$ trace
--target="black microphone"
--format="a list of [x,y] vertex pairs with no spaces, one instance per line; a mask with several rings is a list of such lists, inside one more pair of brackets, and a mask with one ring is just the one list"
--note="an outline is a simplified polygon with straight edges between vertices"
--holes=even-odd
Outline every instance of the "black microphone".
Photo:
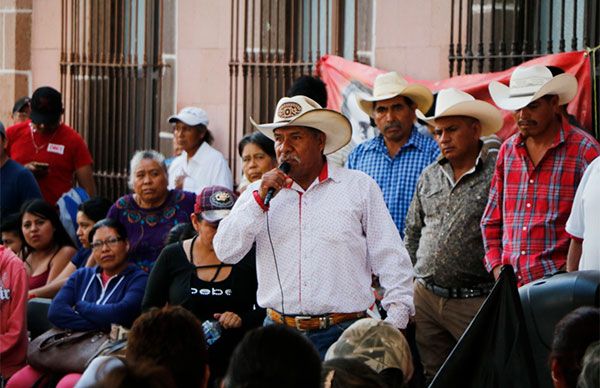
[[[264,200],[264,206],[268,206],[271,200],[275,193],[275,188],[270,187],[268,190]],[[278,167],[283,173],[287,174],[290,170],[291,166],[288,162],[282,162]]]

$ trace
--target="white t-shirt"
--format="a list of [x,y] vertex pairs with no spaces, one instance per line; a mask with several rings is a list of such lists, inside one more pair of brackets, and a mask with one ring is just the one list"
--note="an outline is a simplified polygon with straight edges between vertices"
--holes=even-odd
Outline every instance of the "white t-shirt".
[[579,270],[600,270],[600,156],[590,164],[584,173],[577,190],[574,200],[571,213],[566,225],[566,230],[571,236],[583,239],[582,255],[579,264]]
[[222,154],[204,141],[193,157],[189,159],[185,151],[179,156],[173,160],[168,171],[168,189],[174,189],[177,177],[181,175],[185,176],[183,186],[183,190],[199,194],[205,187],[217,185],[233,190],[233,183],[232,174],[226,161]]

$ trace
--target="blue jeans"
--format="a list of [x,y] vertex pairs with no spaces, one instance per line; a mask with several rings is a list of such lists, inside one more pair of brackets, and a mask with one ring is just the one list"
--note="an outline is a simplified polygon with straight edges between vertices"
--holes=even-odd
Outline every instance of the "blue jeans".
[[[311,341],[316,348],[320,356],[321,360],[323,360],[327,351],[332,344],[339,338],[343,331],[356,321],[356,319],[340,322],[339,324],[333,325],[326,329],[303,331],[299,331]],[[275,323],[268,315],[263,322],[263,326],[273,325]]]

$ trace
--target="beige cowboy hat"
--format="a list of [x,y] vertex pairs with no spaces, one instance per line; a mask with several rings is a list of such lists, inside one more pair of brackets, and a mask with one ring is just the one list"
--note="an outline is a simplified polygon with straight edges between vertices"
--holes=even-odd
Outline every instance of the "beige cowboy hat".
[[274,130],[282,127],[297,126],[314,128],[322,132],[326,135],[325,147],[323,153],[327,155],[336,151],[343,147],[350,142],[352,133],[352,128],[348,119],[343,115],[338,112],[323,108],[313,100],[305,96],[298,95],[293,97],[285,97],[279,100],[275,111],[273,123],[258,124],[250,117],[251,124],[269,138],[274,140]]
[[545,95],[558,95],[560,106],[569,102],[575,97],[577,90],[577,80],[572,74],[565,73],[554,76],[550,70],[546,66],[540,65],[528,67],[518,66],[511,75],[509,86],[493,80],[489,85],[489,91],[492,98],[496,105],[503,109],[513,111],[518,110]]
[[398,96],[404,96],[409,98],[416,103],[418,109],[424,112],[428,111],[433,102],[433,96],[431,91],[425,86],[418,84],[410,84],[401,76],[395,72],[388,72],[390,73],[381,74],[377,76],[374,82],[373,95],[371,96],[363,94],[356,96],[357,103],[360,108],[371,117],[373,112],[374,102],[386,100]]
[[495,133],[501,129],[503,121],[500,111],[492,105],[483,101],[477,100],[469,94],[454,88],[443,89],[438,92],[434,115],[430,117],[426,117],[421,111],[417,110],[416,114],[418,118],[432,125],[435,125],[436,120],[443,117],[456,116],[467,116],[479,120],[482,130],[482,136],[487,136]]

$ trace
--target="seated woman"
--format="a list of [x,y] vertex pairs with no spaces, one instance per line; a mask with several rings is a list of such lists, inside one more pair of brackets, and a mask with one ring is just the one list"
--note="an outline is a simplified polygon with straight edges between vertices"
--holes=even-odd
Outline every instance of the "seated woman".
[[230,211],[235,201],[235,195],[228,189],[216,186],[206,188],[198,195],[194,212],[191,216],[191,221],[198,235],[189,240],[167,246],[161,253],[151,273],[143,304],[143,310],[166,305],[180,305],[191,311],[201,321],[218,322],[222,331],[220,337],[208,338],[210,343],[215,340],[209,347],[211,380],[215,381],[224,375],[232,352],[247,330],[260,325],[264,317],[264,310],[257,308],[256,299],[257,285],[254,250],[250,251],[241,262],[233,266],[221,263],[215,254],[212,243],[218,224]]
[[[141,311],[141,303],[146,285],[148,275],[129,262],[127,252],[129,245],[124,227],[114,220],[104,219],[95,224],[89,235],[94,258],[98,265],[92,268],[88,267],[81,268],[71,275],[50,305],[48,317],[52,324],[59,328],[79,331],[96,330],[109,331],[112,323],[130,327]],[[7,387],[17,387],[32,386],[41,376],[41,372],[27,365],[12,377]],[[66,375],[61,383],[66,384],[77,380],[80,375]]]
[[130,244],[130,260],[143,270],[149,272],[165,244],[164,243],[166,236],[172,227],[179,223],[188,221],[193,209],[195,197],[193,193],[186,192],[175,189],[167,190],[167,171],[164,162],[164,156],[153,150],[137,151],[130,161],[130,169],[129,186],[135,193],[120,197],[111,208],[107,217],[117,220],[124,225],[128,232]]
[[238,144],[238,150],[239,154],[242,159],[242,168],[244,177],[249,184],[261,179],[263,174],[269,171],[277,166],[277,161],[275,153],[274,142],[260,132],[254,132],[243,137]]
[[76,252],[75,246],[59,219],[59,215],[55,208],[43,200],[35,199],[23,205],[20,216],[21,238],[25,243],[28,253],[25,259],[26,267],[29,277],[29,296],[36,295],[40,288],[53,281],[62,271]]
[[41,287],[36,290],[36,294],[30,296],[49,298],[53,298],[66,282],[70,275],[80,268],[85,266],[92,267],[96,265],[95,261],[92,259],[90,244],[88,239],[89,233],[95,223],[105,218],[109,209],[111,204],[107,199],[100,197],[94,197],[82,203],[78,206],[78,211],[76,217],[78,227],[76,232],[79,240],[82,246],[67,264],[61,273],[52,281]]

